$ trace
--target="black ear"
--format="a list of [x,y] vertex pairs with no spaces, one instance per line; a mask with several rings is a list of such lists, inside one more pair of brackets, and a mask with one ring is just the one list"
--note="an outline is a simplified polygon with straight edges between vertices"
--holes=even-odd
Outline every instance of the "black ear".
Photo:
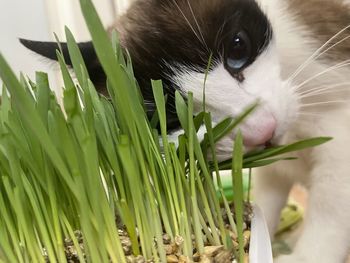
[[[92,42],[82,42],[77,44],[80,50],[87,68],[91,81],[95,84],[97,91],[103,94],[107,94],[106,83],[106,77],[104,72],[99,62],[93,46]],[[47,42],[35,41],[24,39],[20,39],[21,44],[22,44],[27,48],[49,59],[57,61],[56,50],[59,50],[59,45],[55,42]],[[72,66],[72,62],[69,55],[67,43],[60,43],[65,61],[67,65]]]

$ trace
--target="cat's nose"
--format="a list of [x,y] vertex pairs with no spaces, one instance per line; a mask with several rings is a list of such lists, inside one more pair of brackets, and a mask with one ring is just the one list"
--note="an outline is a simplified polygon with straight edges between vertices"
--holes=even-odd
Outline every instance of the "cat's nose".
[[266,145],[270,142],[274,135],[274,133],[277,127],[277,122],[275,118],[275,117],[270,114],[268,114],[264,116],[260,116],[260,117],[254,125],[249,127],[249,128],[246,132],[242,130],[243,135],[243,139],[244,145],[253,147],[258,146]]

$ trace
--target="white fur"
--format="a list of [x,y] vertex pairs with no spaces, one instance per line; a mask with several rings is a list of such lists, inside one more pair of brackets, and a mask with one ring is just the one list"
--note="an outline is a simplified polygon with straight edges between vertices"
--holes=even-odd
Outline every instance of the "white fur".
[[[268,48],[258,57],[256,61],[243,71],[245,80],[241,83],[229,74],[221,61],[216,61],[215,67],[208,75],[205,91],[206,103],[206,110],[211,112],[214,124],[216,124],[225,117],[235,117],[241,113],[248,107],[260,100],[260,106],[240,127],[244,136],[248,138],[259,135],[263,138],[266,131],[269,127],[272,117],[277,123],[277,127],[274,138],[278,138],[285,133],[291,122],[295,120],[298,107],[298,101],[291,88],[280,77],[280,70],[276,47],[272,41]],[[192,91],[194,99],[194,108],[197,113],[203,110],[203,90],[205,74],[199,73],[194,70],[187,69],[176,73],[173,80],[182,90],[184,94]],[[236,132],[232,132],[232,134],[221,141],[217,144],[218,157],[220,160],[229,158],[231,156],[233,141]],[[203,135],[206,130],[202,129],[198,132]],[[251,146],[246,146],[246,150],[250,150]]]
[[[286,201],[290,189],[295,182],[299,182],[309,189],[310,196],[304,229],[291,255],[279,257],[275,262],[280,263],[344,263],[348,253],[350,242],[350,146],[350,103],[331,103],[327,108],[325,104],[312,107],[301,107],[301,111],[318,114],[320,116],[306,115],[300,115],[298,119],[288,130],[284,135],[282,141],[288,143],[298,139],[317,136],[332,136],[334,140],[320,147],[298,153],[299,161],[283,162],[261,169],[257,175],[254,188],[257,203],[263,208],[272,235],[277,227],[279,214]],[[262,4],[272,21],[282,68],[282,74],[285,78],[291,75],[295,69],[311,55],[318,47],[313,39],[304,37],[311,34],[304,28],[284,9],[283,1],[273,0],[261,0]],[[306,92],[318,86],[327,86],[338,83],[350,81],[350,73],[348,69],[335,70],[321,76],[304,86],[299,92]],[[349,100],[349,89],[342,92],[334,92],[301,100],[301,104],[336,100],[343,101]],[[306,67],[294,82],[295,85],[330,67],[328,63],[317,61]]]

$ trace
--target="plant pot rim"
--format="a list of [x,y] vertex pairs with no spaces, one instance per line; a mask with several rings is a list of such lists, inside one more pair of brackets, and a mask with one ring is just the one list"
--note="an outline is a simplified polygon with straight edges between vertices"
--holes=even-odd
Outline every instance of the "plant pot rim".
[[254,215],[252,219],[251,226],[251,234],[249,254],[249,263],[273,263],[272,249],[271,245],[271,241],[268,230],[264,215],[261,209],[255,204],[253,206],[253,213]]

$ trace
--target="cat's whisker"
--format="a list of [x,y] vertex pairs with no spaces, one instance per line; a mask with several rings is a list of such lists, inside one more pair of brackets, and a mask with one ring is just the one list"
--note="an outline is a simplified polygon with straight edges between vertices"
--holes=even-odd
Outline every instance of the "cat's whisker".
[[[303,126],[307,127],[311,125],[314,125],[312,124],[314,123],[310,122],[310,118],[313,116],[299,116],[298,120],[296,121],[298,124],[302,124]],[[320,118],[320,116],[316,117],[319,118]]]
[[176,7],[178,9],[185,20],[186,22],[189,26],[192,31],[202,45],[206,48],[207,48],[206,44],[203,41],[198,34],[198,32],[194,29],[193,25],[192,25],[187,17],[178,4],[176,0],[172,0],[172,1]]
[[197,19],[194,13],[191,5],[190,4],[189,0],[187,0],[187,1],[189,8],[190,11],[196,24],[197,28],[203,43],[208,51],[209,51],[209,49],[204,38],[203,34]]
[[214,43],[216,43],[213,45],[217,46],[220,40],[221,42],[221,39],[219,39],[219,36],[222,35],[224,28],[228,20],[226,18],[224,21],[217,32],[216,35]]
[[323,114],[321,113],[307,112],[300,112],[296,115],[303,115],[318,116],[323,116]]
[[333,36],[327,41],[319,48],[303,63],[299,66],[296,70],[288,79],[289,82],[291,82],[308,66],[311,62],[315,60],[328,51],[332,48],[346,40],[349,36],[346,37],[334,44],[329,48],[325,51],[323,51],[325,47],[329,44],[335,39],[343,33],[350,28],[350,24],[342,29],[337,33]]
[[[323,55],[325,54],[332,49],[343,42],[350,38],[350,35],[349,35],[345,37],[335,43],[317,55],[307,63],[303,69],[309,65],[312,61],[315,61]],[[300,72],[301,74],[302,70],[299,72],[293,77],[290,78],[290,81],[294,80],[299,74]]]
[[350,35],[348,35],[346,36],[335,43],[333,44],[329,47],[316,56],[313,60],[316,60],[338,45],[342,43],[348,39],[350,38]]
[[311,81],[319,77],[337,69],[339,69],[350,65],[350,59],[348,59],[329,68],[328,68],[313,76],[299,84],[293,87],[294,90],[297,91],[305,85]]
[[[304,92],[304,94],[300,94],[299,98],[306,98],[324,94],[334,93],[344,91],[349,90],[350,86],[350,82],[346,82],[348,83],[343,83],[335,85],[327,86],[322,86],[323,88],[312,89],[314,90],[312,92],[311,90],[308,92]],[[342,87],[345,86],[347,87]],[[340,87],[342,88],[337,88]],[[346,86],[347,85],[349,86]]]
[[304,112],[300,112],[296,115],[299,116],[308,116],[306,117],[310,116],[311,117],[316,116],[319,117],[324,115],[320,113],[312,113]]
[[339,83],[331,85],[325,85],[317,86],[309,90],[308,90],[298,93],[298,95],[306,95],[314,92],[315,91],[323,90],[324,88],[328,88],[330,89],[343,86],[348,85],[350,85],[350,82],[343,82]]
[[341,92],[349,90],[349,88],[341,88],[343,89],[329,90],[329,89],[322,92],[320,92],[309,94],[302,96],[301,96],[298,98],[304,99],[306,98],[318,96],[328,94],[332,94],[337,92]]
[[332,101],[325,101],[310,103],[303,104],[300,106],[301,108],[308,107],[324,105],[334,104],[349,103],[350,101],[350,100],[336,100]]

